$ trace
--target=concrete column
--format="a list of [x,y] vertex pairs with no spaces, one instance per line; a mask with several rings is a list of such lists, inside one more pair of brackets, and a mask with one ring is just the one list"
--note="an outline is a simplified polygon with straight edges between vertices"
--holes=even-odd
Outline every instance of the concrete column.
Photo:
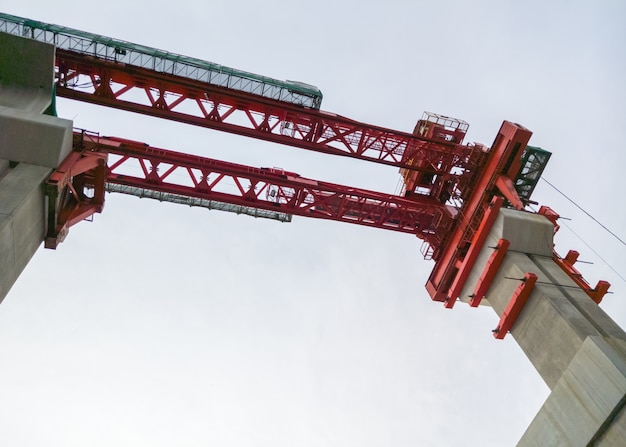
[[467,300],[500,238],[508,239],[511,244],[498,273],[485,298],[498,315],[502,315],[525,273],[536,273],[538,279],[531,295],[508,336],[513,336],[546,383],[552,392],[520,441],[519,446],[547,446],[626,445],[626,416],[623,411],[626,400],[626,334],[552,259],[553,225],[542,216],[512,210],[502,209],[460,297],[463,302]]
[[0,302],[2,301],[43,240],[45,228],[45,218],[44,197],[41,186],[51,172],[51,168],[22,163],[11,169],[7,160],[0,160],[0,165],[5,167],[0,173]]
[[54,68],[54,46],[17,36],[0,33],[0,133],[0,302],[2,301],[43,240],[45,234],[46,212],[42,185],[54,168],[58,166],[72,149],[72,122],[45,114],[50,111],[53,100]]

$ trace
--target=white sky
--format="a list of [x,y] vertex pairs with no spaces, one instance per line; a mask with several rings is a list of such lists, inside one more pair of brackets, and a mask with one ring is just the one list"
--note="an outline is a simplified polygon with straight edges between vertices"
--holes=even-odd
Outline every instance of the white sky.
[[[338,223],[296,218],[287,224],[109,194],[103,215],[74,227],[58,251],[40,249],[0,307],[0,445],[13,447],[132,446],[404,446],[513,445],[520,438],[549,392],[511,337],[499,342],[490,335],[498,320],[490,308],[472,309],[460,304],[451,311],[430,300],[423,286],[433,264],[420,259],[420,241],[407,235]],[[298,80],[319,86],[325,95],[322,109],[374,124],[410,132],[424,109],[469,121],[468,140],[491,144],[503,119],[519,122],[535,133],[530,143],[554,152],[544,176],[625,239],[626,213],[624,206],[626,37],[623,24],[626,8],[621,1],[512,1],[436,2],[280,1],[194,2],[183,0],[157,7],[157,2],[113,0],[103,3],[0,0],[3,12],[119,38],[282,79]],[[323,155],[59,99],[59,115],[74,120],[75,126],[168,148],[256,166],[279,166],[308,177],[393,193],[399,177],[394,168]],[[566,223],[624,277],[626,273],[625,248],[542,182],[533,198],[573,219]],[[565,227],[556,240],[559,253],[575,247],[583,259],[596,263],[579,267],[590,282],[608,279],[613,285],[602,306],[621,326],[626,326],[625,282]]]

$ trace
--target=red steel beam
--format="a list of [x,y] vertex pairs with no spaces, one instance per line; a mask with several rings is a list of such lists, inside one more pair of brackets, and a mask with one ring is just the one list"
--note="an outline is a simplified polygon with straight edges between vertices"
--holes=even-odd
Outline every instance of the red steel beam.
[[471,296],[469,303],[471,307],[478,307],[486,294],[494,279],[507,253],[510,242],[506,239],[500,239],[498,243],[486,264],[485,268],[480,277]]
[[425,196],[410,200],[402,197],[304,178],[294,173],[274,168],[257,168],[151,147],[143,143],[112,137],[100,137],[88,134],[77,134],[75,141],[88,150],[107,154],[109,161],[106,182],[246,206],[308,217],[333,220],[413,234],[432,244],[440,243],[439,237],[452,225],[452,211],[446,205]]
[[[44,185],[44,192],[47,197],[47,228],[45,238],[45,248],[55,248],[64,240],[71,226],[91,216],[95,213],[100,213],[104,207],[106,166],[107,158],[106,153],[99,153],[83,150],[81,143],[76,140],[74,149],[50,176]],[[93,189],[93,195],[86,194],[86,189]]]
[[503,339],[510,330],[514,324],[527,301],[532,291],[537,280],[536,274],[532,273],[526,273],[520,284],[514,293],[507,307],[503,313],[497,327],[493,330],[493,334],[496,339]]

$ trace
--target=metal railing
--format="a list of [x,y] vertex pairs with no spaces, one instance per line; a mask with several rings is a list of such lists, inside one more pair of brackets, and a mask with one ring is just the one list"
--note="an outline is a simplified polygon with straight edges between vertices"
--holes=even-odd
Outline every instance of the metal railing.
[[123,185],[107,182],[106,187],[106,191],[131,195],[141,198],[148,198],[157,200],[163,202],[167,202],[185,205],[229,212],[237,214],[243,214],[258,218],[263,218],[275,220],[282,222],[291,222],[293,215],[280,212],[266,210],[247,206],[237,205],[211,200],[177,194],[162,192],[139,187]]
[[98,35],[53,24],[49,24],[6,14],[0,12],[0,32],[21,36],[52,44],[61,49],[112,61],[208,83],[208,84],[232,89],[276,100],[316,109],[320,108],[323,94],[317,87],[297,81],[283,81],[227,67],[214,63],[108,37]]

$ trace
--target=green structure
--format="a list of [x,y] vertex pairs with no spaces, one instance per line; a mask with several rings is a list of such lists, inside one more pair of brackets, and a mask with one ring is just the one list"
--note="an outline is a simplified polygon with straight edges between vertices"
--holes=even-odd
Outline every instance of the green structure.
[[532,146],[527,146],[522,155],[522,167],[515,180],[515,188],[522,200],[529,200],[548,162],[551,156],[551,153],[541,148]]

